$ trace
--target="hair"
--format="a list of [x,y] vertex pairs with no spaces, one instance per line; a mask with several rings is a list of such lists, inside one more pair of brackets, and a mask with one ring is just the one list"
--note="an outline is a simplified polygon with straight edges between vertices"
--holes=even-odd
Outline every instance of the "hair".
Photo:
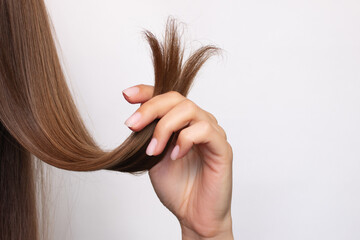
[[[161,160],[176,137],[177,132],[173,133],[162,154],[155,156],[147,156],[145,151],[153,133],[158,118],[138,132],[133,132],[122,144],[112,151],[104,151],[97,145],[85,126],[78,111],[68,88],[58,56],[51,25],[43,0],[0,0],[0,215],[0,239],[40,239],[36,207],[36,196],[35,189],[36,183],[34,156],[51,165],[61,169],[77,171],[91,171],[103,169],[133,173],[139,173],[150,169]],[[155,81],[153,97],[173,90],[186,96],[199,70],[208,58],[219,51],[217,47],[210,45],[201,47],[184,60],[184,50],[176,21],[170,17],[167,22],[164,41],[160,42],[150,31],[144,31],[145,37],[151,47]]]

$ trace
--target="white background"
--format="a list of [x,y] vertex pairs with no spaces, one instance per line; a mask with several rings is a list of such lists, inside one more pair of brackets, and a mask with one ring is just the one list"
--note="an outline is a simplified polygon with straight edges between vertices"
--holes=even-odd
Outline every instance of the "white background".
[[[47,6],[52,17],[61,48],[68,79],[84,120],[98,143],[105,149],[111,149],[120,144],[131,132],[123,123],[139,106],[126,103],[121,94],[122,89],[141,83],[153,85],[153,73],[149,48],[141,34],[142,29],[149,29],[158,36],[162,36],[167,16],[172,15],[187,24],[186,37],[189,46],[211,43],[224,49],[224,56],[211,59],[201,71],[188,97],[204,109],[214,114],[227,133],[234,152],[234,177],[232,210],[234,235],[236,239],[246,240],[271,239],[277,240],[302,239],[360,239],[360,2],[356,0],[305,0],[301,1],[235,0],[214,1],[210,0],[137,0],[131,1],[109,0],[46,0]],[[179,226],[176,219],[158,200],[152,188],[147,174],[139,176],[101,171],[94,173],[74,173],[52,169],[53,179],[51,210],[53,214],[53,239],[95,240],[100,239],[181,239]]]

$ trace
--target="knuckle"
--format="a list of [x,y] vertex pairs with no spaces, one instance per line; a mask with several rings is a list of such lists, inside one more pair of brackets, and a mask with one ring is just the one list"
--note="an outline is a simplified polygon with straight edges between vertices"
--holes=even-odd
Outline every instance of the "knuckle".
[[227,141],[227,135],[225,131],[222,127],[218,125],[218,129],[219,127],[220,132]]
[[184,96],[182,95],[178,92],[173,90],[166,93],[172,97],[177,98],[178,98],[178,99]]
[[192,139],[190,135],[186,130],[182,130],[182,132],[181,130],[178,136],[178,139],[181,141],[188,142],[192,142]]
[[212,113],[208,112],[207,113],[212,120],[216,123],[218,123],[217,119],[216,118]]
[[161,95],[158,95],[154,97],[143,103],[140,107],[141,111],[145,113],[146,113],[150,112],[153,108],[154,105],[158,100],[160,96]]
[[141,112],[142,115],[147,114],[149,110],[152,103],[151,100],[153,99],[150,99],[150,100],[144,103],[140,106],[138,111]]
[[196,114],[198,108],[196,104],[192,101],[188,99],[186,99],[181,102],[182,107],[187,111],[189,111],[192,115]]
[[211,124],[207,121],[199,121],[199,125],[201,128],[203,133],[204,132],[206,135],[211,133],[213,129],[212,128]]
[[161,136],[162,134],[160,133],[164,133],[172,131],[172,127],[170,123],[167,121],[162,120],[164,119],[160,119],[155,128],[155,130],[157,130],[158,134],[159,132]]

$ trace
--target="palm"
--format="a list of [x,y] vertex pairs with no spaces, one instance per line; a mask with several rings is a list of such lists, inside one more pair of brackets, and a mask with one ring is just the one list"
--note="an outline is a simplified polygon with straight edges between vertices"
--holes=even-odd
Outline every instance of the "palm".
[[149,171],[150,178],[157,194],[161,202],[186,226],[199,232],[206,232],[216,227],[224,218],[226,214],[230,214],[231,186],[231,164],[220,157],[214,155],[207,149],[205,144],[202,144],[193,146],[186,156],[175,161],[171,160],[168,152],[162,161],[160,162]]

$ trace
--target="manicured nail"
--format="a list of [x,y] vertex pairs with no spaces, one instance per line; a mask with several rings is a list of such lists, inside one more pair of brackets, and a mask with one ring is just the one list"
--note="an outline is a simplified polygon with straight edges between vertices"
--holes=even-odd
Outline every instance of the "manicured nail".
[[149,144],[146,150],[146,154],[150,156],[152,156],[154,154],[155,148],[157,144],[157,140],[156,138],[152,138],[152,139]]
[[128,118],[125,122],[125,125],[129,126],[127,127],[131,127],[133,126],[139,121],[141,117],[141,113],[140,112],[136,112]]
[[171,154],[171,158],[172,160],[176,160],[177,157],[179,153],[179,145],[176,145],[172,151]]
[[122,91],[127,97],[131,97],[135,95],[139,92],[139,88],[137,87],[130,87]]

